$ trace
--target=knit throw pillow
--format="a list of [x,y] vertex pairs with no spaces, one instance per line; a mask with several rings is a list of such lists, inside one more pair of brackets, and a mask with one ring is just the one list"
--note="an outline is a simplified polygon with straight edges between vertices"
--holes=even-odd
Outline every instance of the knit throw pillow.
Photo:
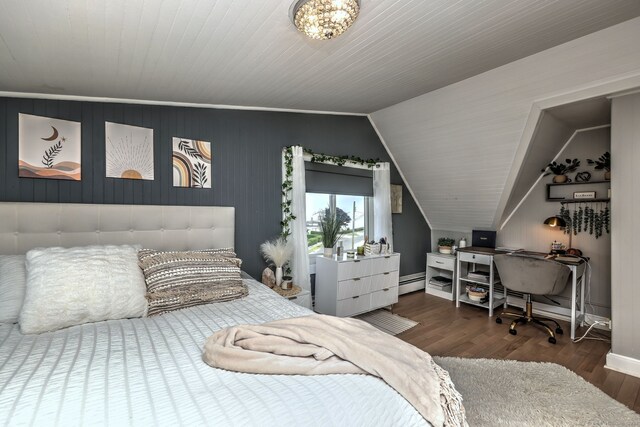
[[241,261],[232,250],[226,249],[195,251],[160,251],[144,249],[138,252],[139,264],[144,274],[147,287],[148,315],[155,315],[192,306],[210,303],[228,301],[244,297],[248,294],[248,289],[241,279],[240,271]]

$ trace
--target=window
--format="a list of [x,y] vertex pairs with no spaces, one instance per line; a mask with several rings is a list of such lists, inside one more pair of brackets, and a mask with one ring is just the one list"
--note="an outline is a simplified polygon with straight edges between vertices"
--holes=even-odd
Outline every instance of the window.
[[365,238],[368,234],[369,226],[373,222],[370,217],[372,198],[365,196],[316,193],[306,193],[306,200],[308,253],[312,255],[323,254],[323,243],[319,228],[319,216],[328,210],[336,214],[338,219],[342,219],[344,223],[343,228],[344,234],[340,240],[344,250],[353,249],[364,244]]

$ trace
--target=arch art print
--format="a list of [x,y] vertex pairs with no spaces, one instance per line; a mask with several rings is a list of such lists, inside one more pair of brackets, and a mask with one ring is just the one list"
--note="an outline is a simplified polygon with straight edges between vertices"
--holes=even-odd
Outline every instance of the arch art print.
[[153,135],[153,129],[127,125],[109,122],[105,122],[105,131],[106,141],[105,145],[106,167],[106,177],[117,178],[143,180],[154,180]]
[[211,147],[211,143],[206,141],[174,137],[173,140],[173,153],[172,157],[173,171],[173,187],[207,188],[211,188],[211,163],[212,158]]
[[80,181],[81,177],[81,124],[77,122],[19,113],[19,177],[69,180]]

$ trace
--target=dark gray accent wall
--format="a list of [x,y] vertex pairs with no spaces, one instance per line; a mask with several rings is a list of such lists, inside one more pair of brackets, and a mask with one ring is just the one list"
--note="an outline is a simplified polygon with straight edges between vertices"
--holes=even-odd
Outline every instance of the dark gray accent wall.
[[[281,151],[284,146],[301,145],[316,152],[337,155],[353,155],[391,161],[367,117],[145,105],[10,98],[0,98],[0,201],[127,204],[192,205],[234,206],[236,210],[236,250],[244,262],[243,268],[257,278],[265,265],[259,253],[259,244],[278,235],[280,230]],[[81,182],[24,178],[18,178],[18,113],[24,113],[82,122],[82,178]],[[142,181],[105,178],[105,121],[154,128],[155,181]],[[405,187],[403,195],[403,213],[393,215],[395,249],[401,253],[401,275],[424,271],[425,254],[430,248],[430,230]],[[174,188],[172,184],[171,142],[173,136],[211,141],[213,154],[212,169],[212,189]],[[392,167],[391,183],[402,184],[398,171]]]

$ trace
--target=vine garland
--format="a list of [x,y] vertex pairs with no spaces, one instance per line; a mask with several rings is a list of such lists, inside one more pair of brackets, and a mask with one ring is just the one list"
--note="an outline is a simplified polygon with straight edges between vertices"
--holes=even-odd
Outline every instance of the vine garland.
[[570,207],[561,202],[561,207],[558,215],[564,219],[567,225],[564,230],[564,234],[572,234],[576,237],[578,233],[587,232],[592,235],[597,239],[605,233],[610,235],[610,213],[609,202],[598,202],[594,203],[585,201],[574,207],[572,212]]
[[[284,161],[285,177],[281,188],[282,200],[281,204],[283,215],[283,219],[280,223],[282,230],[281,235],[286,239],[291,233],[291,222],[297,218],[292,214],[291,205],[291,192],[293,185],[292,177],[293,169],[292,163],[293,159],[293,146],[284,147]],[[304,154],[311,155],[311,163],[323,163],[343,166],[348,163],[357,164],[362,166],[366,166],[371,169],[376,166],[380,159],[363,159],[357,156],[333,156],[320,153],[316,153],[309,149],[303,148]]]

